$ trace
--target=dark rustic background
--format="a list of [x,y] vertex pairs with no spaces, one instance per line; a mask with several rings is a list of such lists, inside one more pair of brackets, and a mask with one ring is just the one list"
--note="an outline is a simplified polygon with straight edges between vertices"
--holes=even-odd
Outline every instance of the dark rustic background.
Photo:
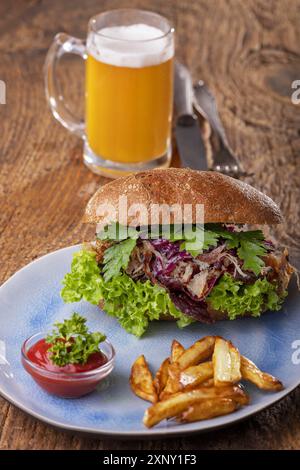
[[[77,243],[91,236],[93,230],[81,225],[80,219],[88,198],[104,180],[88,171],[81,162],[82,144],[54,121],[46,105],[43,86],[43,64],[46,52],[56,32],[63,31],[81,37],[85,36],[88,18],[97,12],[118,7],[137,7],[157,11],[172,20],[177,32],[177,56],[189,66],[195,79],[204,78],[216,94],[221,113],[231,144],[249,172],[255,172],[254,184],[272,196],[281,207],[286,217],[286,224],[276,231],[278,239],[289,247],[293,259],[300,258],[299,212],[300,192],[300,170],[298,160],[300,145],[300,108],[291,103],[291,81],[300,78],[300,0],[45,0],[0,0],[0,78],[7,83],[7,105],[0,105],[0,248],[1,252],[0,281],[5,281],[10,275],[33,259],[60,247]],[[31,418],[0,398],[0,449],[207,449],[242,449],[247,448],[270,449],[300,449],[300,388],[278,404],[241,424],[220,431],[187,438],[158,441],[136,441],[96,440],[60,432]],[[59,72],[68,97],[76,104],[78,114],[82,113],[83,93],[82,83],[83,67],[77,60],[68,59]]]

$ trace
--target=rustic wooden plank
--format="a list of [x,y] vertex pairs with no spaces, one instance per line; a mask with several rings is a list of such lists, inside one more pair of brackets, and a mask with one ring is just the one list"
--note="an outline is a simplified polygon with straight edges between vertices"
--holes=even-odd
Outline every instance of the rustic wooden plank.
[[[278,240],[288,245],[294,259],[300,255],[300,236],[298,232],[300,189],[300,170],[297,158],[300,145],[300,116],[298,108],[290,102],[291,82],[300,78],[300,61],[298,47],[300,28],[300,0],[275,1],[249,0],[168,0],[131,0],[131,6],[155,10],[170,18],[177,28],[177,56],[190,67],[194,77],[206,80],[216,95],[224,123],[232,145],[248,170],[255,172],[254,184],[268,193],[280,204],[286,216],[286,224],[275,231]],[[0,271],[0,282],[31,260],[54,249],[87,240],[92,236],[93,228],[83,227],[80,221],[86,202],[98,185],[104,183],[105,179],[92,174],[81,163],[82,143],[55,123],[46,106],[43,88],[42,68],[46,51],[55,33],[61,30],[84,38],[88,18],[97,11],[129,5],[125,0],[88,0],[83,9],[81,0],[31,0],[3,1],[0,5],[0,47],[1,51],[0,78],[7,82],[7,105],[0,107],[1,130],[0,139],[0,244],[2,261]],[[299,389],[288,397],[250,420],[224,430],[199,436],[161,441],[125,441],[89,439],[61,432],[37,421],[0,399],[0,449],[148,449],[165,449],[300,448],[300,393]],[[82,109],[82,79],[75,83],[74,76],[82,77],[82,64],[70,59],[61,74],[64,88],[73,99],[79,113]]]

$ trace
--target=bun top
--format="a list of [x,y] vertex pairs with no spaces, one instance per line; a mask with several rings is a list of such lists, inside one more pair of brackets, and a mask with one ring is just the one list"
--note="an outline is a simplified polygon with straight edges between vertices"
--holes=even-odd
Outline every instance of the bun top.
[[[198,204],[204,204],[204,223],[223,223],[271,225],[281,223],[283,219],[280,210],[273,200],[248,184],[217,172],[206,171],[202,172],[185,168],[169,168],[167,169],[157,169],[135,173],[112,181],[105,185],[100,187],[90,200],[87,205],[83,221],[89,223],[104,223],[103,205],[107,204],[114,207],[116,212],[111,222],[122,222],[122,214],[119,210],[119,196],[127,196],[127,203],[128,207],[132,204],[143,204],[150,217],[150,204],[180,205],[191,204],[193,208],[192,220],[184,220],[188,223],[194,223],[198,222],[194,208]],[[138,224],[134,222],[135,217],[128,217],[128,224],[137,225],[147,225],[148,221],[140,219]],[[171,218],[170,223],[176,223]]]

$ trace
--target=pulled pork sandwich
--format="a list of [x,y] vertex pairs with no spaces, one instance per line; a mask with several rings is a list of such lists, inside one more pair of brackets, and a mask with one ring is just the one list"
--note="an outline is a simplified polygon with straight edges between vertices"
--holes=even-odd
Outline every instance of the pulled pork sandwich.
[[[280,250],[256,227],[282,223],[282,216],[279,209],[271,199],[247,184],[215,172],[200,172],[188,169],[169,168],[142,172],[112,181],[98,190],[88,203],[84,218],[84,222],[102,224],[96,235],[96,241],[83,247],[81,251],[74,254],[71,270],[63,280],[62,298],[67,302],[75,302],[83,299],[102,308],[108,314],[117,318],[127,332],[140,336],[145,332],[151,320],[174,319],[181,328],[193,322],[212,323],[217,320],[234,319],[247,316],[259,317],[263,312],[280,310],[294,269],[289,263],[287,249]],[[118,207],[119,196],[126,196],[128,204],[143,204],[149,214],[151,204],[168,205],[202,204],[204,208],[204,224],[198,225],[194,213],[186,230],[172,221],[169,226],[159,225],[150,231],[145,216],[137,221],[129,217],[127,226],[122,225],[120,221],[123,215]],[[117,208],[113,219],[105,227],[103,214],[97,209],[104,204]],[[249,231],[249,226],[256,226]]]

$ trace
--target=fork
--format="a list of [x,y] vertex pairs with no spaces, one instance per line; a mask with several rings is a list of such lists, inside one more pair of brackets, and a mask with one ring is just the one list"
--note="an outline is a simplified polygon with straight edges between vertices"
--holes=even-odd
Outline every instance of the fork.
[[196,109],[209,123],[218,141],[218,150],[214,153],[212,170],[220,172],[233,177],[238,178],[252,175],[243,170],[228,142],[224,128],[219,116],[215,99],[212,93],[204,82],[201,79],[194,87],[194,105]]

